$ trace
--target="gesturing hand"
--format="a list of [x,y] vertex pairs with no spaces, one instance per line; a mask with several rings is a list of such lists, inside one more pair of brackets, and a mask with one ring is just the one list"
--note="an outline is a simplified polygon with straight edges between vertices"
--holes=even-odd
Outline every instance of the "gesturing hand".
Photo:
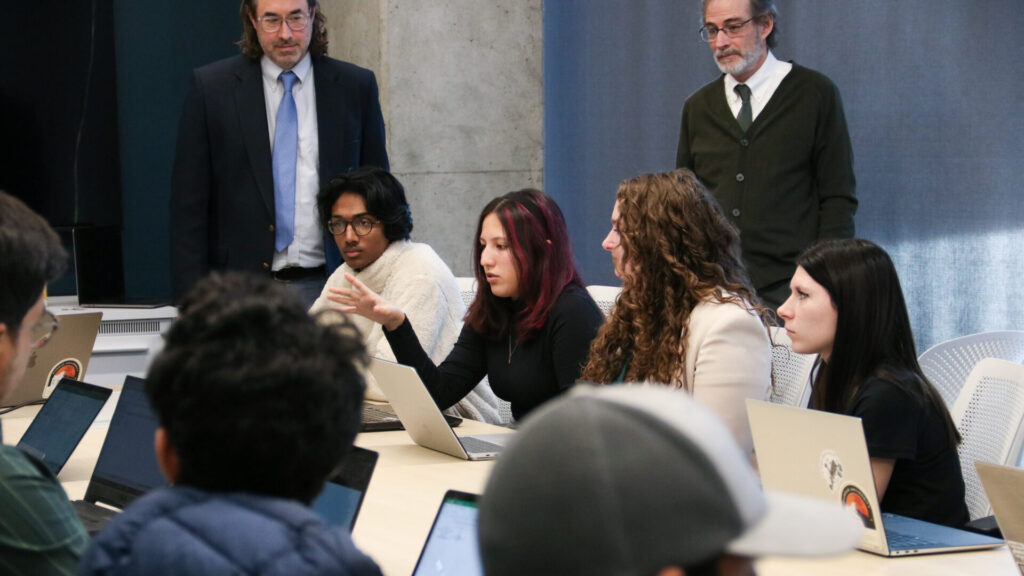
[[329,288],[328,300],[336,304],[331,308],[341,312],[358,314],[380,324],[390,331],[400,326],[405,319],[405,314],[401,309],[387,301],[350,274],[346,272],[345,279],[352,285],[352,289],[336,288]]

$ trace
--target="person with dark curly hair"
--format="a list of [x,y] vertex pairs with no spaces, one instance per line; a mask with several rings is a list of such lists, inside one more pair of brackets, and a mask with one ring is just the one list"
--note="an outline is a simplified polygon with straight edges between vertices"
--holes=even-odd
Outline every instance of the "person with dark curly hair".
[[771,347],[765,317],[769,312],[760,307],[741,261],[738,232],[725,218],[716,202],[690,170],[681,169],[670,172],[637,176],[620,184],[612,214],[612,228],[601,246],[611,253],[616,274],[623,279],[623,289],[593,345],[582,378],[594,383],[651,382],[684,389],[712,408],[730,429],[741,447],[749,454],[753,449],[744,399],[767,400],[771,385]]
[[563,215],[554,201],[536,189],[524,189],[495,198],[485,206],[478,220],[474,257],[477,291],[454,349],[439,366],[424,351],[406,312],[379,295],[350,274],[346,276],[352,289],[332,289],[329,298],[341,312],[359,314],[380,324],[398,361],[415,368],[440,408],[447,408],[468,395],[486,375],[495,394],[511,404],[512,415],[517,421],[542,404],[576,384],[590,344],[604,318],[584,286],[575,263]]
[[[366,167],[335,177],[318,193],[318,208],[321,223],[332,235],[346,261],[329,277],[323,292],[310,309],[312,314],[330,308],[330,288],[351,288],[344,275],[350,274],[387,300],[404,310],[417,329],[418,341],[434,362],[440,362],[451,350],[460,332],[465,309],[456,279],[447,265],[429,245],[410,241],[413,220],[403,185],[390,173],[377,167]],[[491,423],[500,423],[498,400],[486,383],[482,383],[454,407],[460,416]],[[359,315],[346,315],[362,333],[369,356],[392,361],[397,360],[378,323]],[[367,373],[367,397],[372,400],[388,400],[375,383],[372,373]]]
[[171,268],[175,301],[179,300],[198,279],[213,271],[237,270],[269,275],[301,296],[308,308],[319,294],[327,277],[342,261],[333,240],[323,232],[317,220],[316,194],[332,176],[365,165],[388,167],[384,125],[374,72],[327,57],[326,20],[318,0],[242,0],[238,9],[242,27],[241,54],[194,70],[181,114],[171,188],[170,217]]
[[154,443],[157,459],[170,487],[153,490],[132,503],[99,534],[83,558],[78,574],[143,576],[151,574],[380,575],[378,566],[356,549],[345,527],[329,527],[309,506],[349,452],[359,428],[366,356],[356,328],[344,320],[319,324],[292,293],[267,278],[233,273],[215,274],[201,281],[181,303],[181,315],[167,335],[166,345],[149,370],[145,390],[159,423]]

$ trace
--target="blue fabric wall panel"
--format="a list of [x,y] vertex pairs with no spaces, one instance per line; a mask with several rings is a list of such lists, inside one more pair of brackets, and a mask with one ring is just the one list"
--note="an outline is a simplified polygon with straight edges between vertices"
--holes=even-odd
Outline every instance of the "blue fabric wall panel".
[[[994,0],[985,3],[863,0],[777,0],[780,10],[778,55],[830,75],[842,93],[854,148],[860,207],[857,217],[858,235],[878,242],[891,252],[902,275],[919,347],[971,332],[1009,328],[1024,329],[1023,258],[1017,248],[1024,244],[1024,200],[1019,189],[1019,159],[1024,153],[1024,126],[1018,97],[1024,86],[1002,31],[1024,27],[1024,15],[1018,0]],[[578,256],[588,282],[615,283],[608,256],[600,249],[618,182],[641,172],[672,169],[681,107],[686,97],[718,75],[707,46],[697,39],[701,3],[666,0],[559,0],[545,3],[545,187],[564,207]]]

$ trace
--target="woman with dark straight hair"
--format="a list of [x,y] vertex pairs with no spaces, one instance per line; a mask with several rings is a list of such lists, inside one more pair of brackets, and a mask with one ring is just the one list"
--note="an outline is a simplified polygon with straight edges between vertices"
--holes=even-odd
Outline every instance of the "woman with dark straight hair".
[[946,406],[919,366],[908,314],[896,270],[888,254],[870,241],[859,239],[827,240],[808,248],[797,260],[798,267],[790,283],[791,296],[778,310],[797,353],[817,353],[820,359],[811,397],[811,408],[861,417],[869,451],[876,488],[882,510],[951,526],[963,526],[969,519],[964,497],[964,485],[956,446],[961,440]]
[[332,289],[329,298],[340,312],[360,314],[382,325],[387,339],[398,361],[415,368],[442,410],[461,400],[487,375],[494,394],[511,403],[512,415],[518,420],[539,405],[575,384],[603,316],[584,286],[575,263],[563,215],[553,200],[536,189],[525,189],[497,197],[486,205],[478,220],[474,257],[477,291],[454,349],[438,367],[424,352],[404,312],[347,274],[353,289]]

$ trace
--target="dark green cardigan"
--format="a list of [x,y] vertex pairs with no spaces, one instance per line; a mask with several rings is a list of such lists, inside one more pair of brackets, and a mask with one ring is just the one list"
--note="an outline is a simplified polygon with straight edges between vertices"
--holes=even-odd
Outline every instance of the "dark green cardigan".
[[723,75],[693,94],[684,104],[676,166],[690,168],[716,197],[730,221],[740,228],[743,258],[755,288],[760,289],[788,280],[795,269],[795,258],[818,238],[853,236],[856,199],[852,149],[838,88],[824,75],[795,64],[746,133],[742,133],[725,99]]

